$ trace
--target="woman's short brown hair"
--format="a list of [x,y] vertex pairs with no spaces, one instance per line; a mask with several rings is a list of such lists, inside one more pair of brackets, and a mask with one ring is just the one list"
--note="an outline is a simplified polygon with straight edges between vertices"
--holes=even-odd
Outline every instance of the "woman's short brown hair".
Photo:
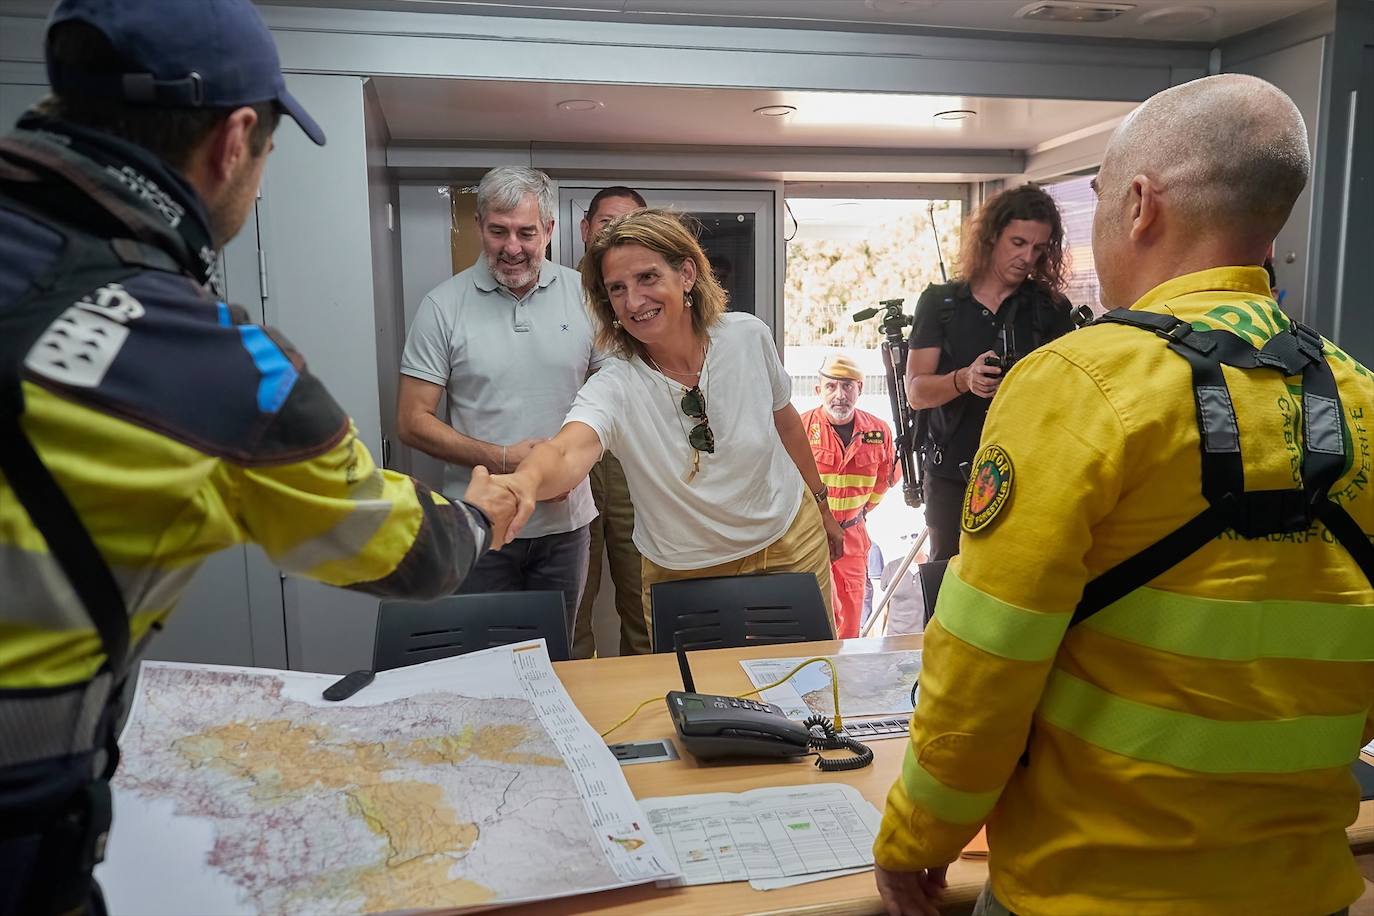
[[1028,277],[1043,283],[1056,293],[1062,293],[1067,280],[1067,253],[1064,247],[1064,230],[1062,218],[1054,199],[1037,185],[1028,183],[1019,187],[1003,191],[986,200],[964,227],[957,263],[957,276],[967,282],[973,282],[989,268],[993,249],[1004,229],[1013,220],[1042,222],[1050,226],[1051,232],[1045,252],[1032,267]]
[[602,278],[602,262],[608,250],[625,245],[638,245],[659,254],[673,270],[680,271],[687,260],[694,262],[697,275],[691,293],[693,330],[704,344],[709,330],[727,309],[727,295],[713,274],[707,257],[697,240],[680,215],[663,209],[644,209],[625,214],[611,221],[592,240],[580,264],[584,293],[597,325],[597,348],[626,358],[647,355],[644,346],[624,329],[614,327],[615,314]]

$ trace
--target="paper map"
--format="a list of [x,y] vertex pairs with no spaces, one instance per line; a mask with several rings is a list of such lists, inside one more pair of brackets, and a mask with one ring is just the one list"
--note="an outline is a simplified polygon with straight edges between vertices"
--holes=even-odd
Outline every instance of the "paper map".
[[[891,652],[845,654],[830,656],[839,671],[841,713],[846,717],[909,715],[912,711],[911,688],[919,672],[921,653],[917,649]],[[816,713],[833,718],[834,714],[829,666],[819,662],[805,667],[784,685],[762,692],[762,698],[781,707],[787,717],[800,720]],[[745,660],[740,662],[755,688],[777,681],[804,658],[769,658]]]
[[372,684],[340,704],[323,701],[319,693],[338,676],[220,666],[144,663],[122,742],[124,756],[113,783],[115,818],[106,861],[97,872],[112,913],[341,913],[443,908],[529,901],[658,880],[675,874],[672,862],[655,839],[610,752],[578,712],[554,673],[541,640],[380,673]]

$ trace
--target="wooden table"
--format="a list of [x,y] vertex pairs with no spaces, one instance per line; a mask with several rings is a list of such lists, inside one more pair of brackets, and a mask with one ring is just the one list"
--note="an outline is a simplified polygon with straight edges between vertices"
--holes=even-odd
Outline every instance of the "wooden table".
[[[522,908],[521,913],[546,914],[606,913],[723,916],[730,914],[877,914],[883,912],[871,872],[766,892],[755,891],[745,882],[663,889],[650,885],[556,900]],[[874,764],[861,770],[827,774],[816,769],[810,759],[774,764],[701,763],[685,753],[678,761],[627,766],[622,769],[632,791],[639,798],[720,792],[742,792],[753,788],[844,781],[855,787],[881,811],[891,785],[899,775],[906,739],[873,740]],[[643,699],[682,687],[675,656],[668,654],[555,663],[555,670],[586,719],[599,731],[611,727]],[[696,652],[689,657],[698,691],[736,696],[753,688],[739,663],[741,659],[861,653],[921,648],[920,635]],[[952,913],[968,912],[987,876],[986,863],[960,859],[950,867],[944,908]],[[612,743],[676,737],[664,702],[648,705],[635,719],[608,737]],[[1348,833],[1356,853],[1374,851],[1374,802],[1365,802]]]

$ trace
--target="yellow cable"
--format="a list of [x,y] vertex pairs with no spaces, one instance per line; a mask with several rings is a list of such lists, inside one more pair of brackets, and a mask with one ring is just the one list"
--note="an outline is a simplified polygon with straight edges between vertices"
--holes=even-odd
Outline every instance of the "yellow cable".
[[[803,661],[791,669],[786,675],[774,682],[752,690],[738,696],[743,697],[755,696],[765,690],[779,686],[787,681],[807,665],[818,662],[824,663],[829,667],[831,675],[833,704],[835,712],[834,725],[837,731],[843,728],[843,722],[840,711],[838,680],[838,674],[832,659],[825,657],[812,657]],[[603,738],[629,722],[646,706],[663,698],[656,695],[643,700],[630,713],[608,729],[599,734]]]
[[627,723],[635,717],[644,707],[653,702],[663,699],[661,696],[653,696],[639,703],[632,712],[605,731],[600,733],[600,737],[604,738]]

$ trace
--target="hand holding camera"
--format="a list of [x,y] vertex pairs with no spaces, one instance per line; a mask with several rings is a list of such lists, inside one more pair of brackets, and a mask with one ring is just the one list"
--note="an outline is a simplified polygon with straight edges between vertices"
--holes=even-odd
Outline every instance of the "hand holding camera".
[[995,351],[988,350],[977,358],[963,370],[963,387],[976,396],[988,399],[993,397],[999,387],[1003,374],[1001,359]]

